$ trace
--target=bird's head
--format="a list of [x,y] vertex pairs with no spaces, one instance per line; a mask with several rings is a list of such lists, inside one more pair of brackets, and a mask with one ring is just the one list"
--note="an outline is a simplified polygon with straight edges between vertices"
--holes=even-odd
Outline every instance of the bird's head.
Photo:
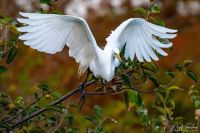
[[120,52],[118,48],[114,48],[113,50],[115,58],[117,58],[121,63],[122,61],[122,60],[120,56]]

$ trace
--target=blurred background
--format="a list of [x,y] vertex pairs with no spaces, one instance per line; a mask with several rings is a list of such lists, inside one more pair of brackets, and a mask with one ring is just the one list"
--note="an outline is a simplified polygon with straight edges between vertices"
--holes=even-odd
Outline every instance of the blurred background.
[[[8,67],[9,71],[0,76],[0,91],[6,92],[13,97],[19,95],[23,96],[28,102],[33,98],[32,94],[38,91],[37,85],[42,82],[47,82],[51,88],[55,87],[61,83],[66,83],[65,87],[58,90],[62,93],[66,93],[70,89],[75,88],[84,77],[78,77],[77,75],[78,65],[73,58],[70,58],[66,48],[60,53],[53,55],[41,53],[34,50],[24,45],[20,45],[18,50],[18,54],[14,62],[10,65],[2,64]],[[189,59],[194,60],[195,64],[190,68],[199,75],[200,73],[200,25],[200,0],[159,0],[157,1],[161,8],[161,13],[156,16],[158,18],[165,21],[167,27],[178,29],[178,37],[173,40],[174,46],[172,51],[168,50],[169,56],[155,63],[161,68],[159,73],[160,77],[160,82],[164,84],[167,80],[167,77],[163,77],[163,70],[173,70],[176,63],[180,63],[185,59]],[[105,39],[120,23],[131,17],[138,17],[134,14],[133,9],[138,6],[148,6],[150,0],[57,0],[56,4],[56,8],[65,14],[80,16],[86,19],[99,45],[103,47],[106,42]],[[135,113],[131,112],[127,112],[123,100],[123,96],[96,96],[94,97],[89,97],[83,109],[83,113],[87,113],[91,111],[94,105],[98,104],[102,106],[104,110],[118,121],[118,125],[115,127],[116,131],[129,131],[137,126],[138,118],[135,117]],[[2,14],[14,18],[19,17],[18,11],[31,12],[37,12],[42,9],[49,10],[49,6],[44,4],[40,4],[39,0],[0,0],[0,14]],[[194,110],[191,105],[190,99],[187,94],[188,90],[187,88],[191,86],[193,82],[189,79],[177,72],[179,78],[176,83],[186,90],[177,94],[176,98],[177,100],[177,108],[175,112],[177,116],[181,115],[192,120],[194,116]],[[146,94],[141,94],[145,101],[146,106],[149,106],[154,100],[154,95]]]

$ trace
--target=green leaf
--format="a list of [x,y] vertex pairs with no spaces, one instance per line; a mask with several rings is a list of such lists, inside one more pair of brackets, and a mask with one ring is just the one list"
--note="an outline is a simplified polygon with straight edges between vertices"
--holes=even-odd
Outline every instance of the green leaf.
[[152,4],[154,5],[151,5],[149,10],[150,10],[151,13],[160,13],[160,6],[156,4]]
[[40,0],[41,5],[42,4],[46,4],[50,5],[51,4],[51,0]]
[[51,13],[52,14],[63,15],[62,11],[57,10],[53,10]]
[[157,78],[156,77],[151,75],[149,78],[154,84],[157,88],[158,87],[160,86]]
[[10,103],[9,102],[7,98],[0,98],[0,105],[5,107],[6,106]]
[[23,99],[23,97],[19,96],[17,98],[16,96],[15,103],[15,104],[19,105],[23,105],[24,104]]
[[58,108],[55,106],[47,106],[46,109],[49,110],[58,112],[62,113],[62,110]]
[[141,78],[143,81],[144,83],[146,80],[147,76],[145,71],[143,70],[141,70],[140,73]]
[[48,85],[44,84],[39,84],[38,87],[39,88],[44,91],[48,91],[49,89]]
[[95,125],[99,124],[98,123],[98,119],[94,116],[86,116],[85,119],[89,121]]
[[187,67],[189,65],[195,63],[191,60],[184,60],[183,65],[185,67]]
[[55,125],[57,120],[56,116],[52,116],[48,118],[47,121],[48,125]]
[[183,71],[184,67],[182,64],[176,64],[175,66],[178,71],[181,72]]
[[6,63],[9,64],[13,61],[17,53],[17,49],[14,47],[12,48],[8,51],[8,55],[7,58]]
[[189,77],[194,81],[197,83],[198,81],[198,79],[195,73],[189,70],[186,70],[186,73],[188,76]]
[[94,107],[94,111],[97,117],[100,118],[102,117],[102,110],[100,106],[96,105]]
[[176,86],[170,86],[168,89],[168,91],[180,91],[181,90],[180,87]]
[[17,34],[19,33],[16,26],[12,25],[10,26],[9,27],[9,31],[15,34],[15,35],[19,35]]
[[151,62],[147,62],[149,63],[144,63],[142,67],[143,68],[155,73],[158,72],[158,67],[156,66],[157,65]]
[[138,108],[137,107],[137,112],[140,117],[140,118],[142,121],[142,125],[147,127],[149,123],[148,114],[148,110],[143,107],[141,108],[142,107]]
[[8,24],[11,20],[10,18],[2,18],[4,19],[0,19],[0,23],[4,24]]
[[171,108],[174,109],[175,109],[175,101],[172,99],[171,98],[168,102]]
[[198,100],[196,100],[195,103],[195,107],[196,109],[200,109],[200,101]]
[[162,43],[167,44],[171,42],[167,39],[159,38],[157,39]]
[[122,49],[120,53],[120,57],[123,58],[125,54],[125,52],[126,44],[125,44]]
[[0,124],[0,129],[10,129],[10,128],[9,124]]
[[[55,91],[55,92],[51,93],[51,96],[57,99],[62,97],[62,94],[59,92],[58,91]],[[47,88],[48,89],[48,88]],[[47,90],[48,91],[48,90]]]
[[165,115],[165,113],[166,113],[164,108],[157,106],[153,106],[154,108],[162,114]]
[[121,74],[121,77],[124,83],[127,87],[132,87],[131,82],[128,77],[129,76],[124,75],[126,74]]
[[0,97],[6,98],[10,97],[8,95],[4,93],[0,93]]
[[161,101],[163,105],[165,105],[165,101],[163,97],[160,93],[161,92],[156,92],[157,99],[158,97]]
[[65,116],[66,122],[67,120],[67,125],[70,126],[72,126],[74,122],[74,118],[72,113],[70,112],[68,112]]
[[173,46],[169,48],[169,51],[172,52],[174,50]]
[[199,91],[198,93],[198,90],[194,89],[190,89],[188,93],[190,95],[198,95]]
[[45,133],[45,132],[42,128],[38,127],[32,127],[34,128],[30,129],[30,133]]
[[174,72],[168,71],[166,72],[164,73],[172,78],[175,78],[176,77],[176,73]]
[[192,95],[191,97],[191,101],[194,102],[199,99],[198,98],[196,95]]
[[147,15],[147,11],[142,7],[138,7],[134,9],[134,12],[139,14],[145,16]]
[[127,91],[124,92],[124,98],[126,107],[128,110],[130,101],[129,99],[129,95]]
[[7,70],[8,69],[3,66],[0,66],[0,74],[6,72]]
[[[27,109],[28,114],[29,113],[30,114],[35,112],[39,109],[36,107],[32,107],[34,106],[30,107]],[[40,116],[40,118],[41,118],[41,117]]]
[[135,90],[131,90],[130,92],[129,90],[129,96],[130,102],[134,104],[138,107],[142,107],[143,106],[143,102],[141,98]]
[[148,62],[148,63],[151,67],[151,68],[155,73],[158,72],[159,69],[158,68],[156,64],[152,62]]
[[149,20],[151,23],[161,26],[165,26],[165,22],[162,20],[157,19],[153,17],[150,17]]

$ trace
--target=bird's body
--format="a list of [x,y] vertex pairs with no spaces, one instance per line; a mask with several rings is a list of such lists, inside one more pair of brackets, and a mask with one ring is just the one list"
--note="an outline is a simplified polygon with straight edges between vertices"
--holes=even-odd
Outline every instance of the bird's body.
[[107,81],[111,81],[115,73],[115,66],[113,65],[114,61],[114,51],[112,47],[108,45],[104,48],[105,49],[99,51],[98,57],[97,57],[91,62],[89,67],[90,69],[93,73],[95,77],[105,77],[103,78]]
[[136,56],[140,62],[146,61],[150,62],[152,58],[154,60],[159,60],[155,52],[156,51],[163,56],[167,56],[166,52],[161,49],[164,48],[168,48],[172,46],[172,43],[169,42],[165,43],[157,39],[171,39],[175,37],[177,30],[174,30],[152,24],[140,18],[132,18],[125,21],[106,39],[107,43],[103,50],[98,46],[94,38],[86,21],[81,18],[68,15],[42,14],[32,13],[19,13],[23,16],[28,18],[27,19],[19,18],[18,21],[25,24],[29,25],[17,29],[21,32],[28,32],[18,38],[26,41],[23,43],[39,51],[53,54],[60,51],[64,48],[65,44],[69,47],[69,55],[75,58],[76,62],[80,64],[79,71],[82,74],[88,67],[92,71],[95,77],[99,77],[104,79],[109,82],[113,79],[115,73],[116,63],[120,61],[119,54],[121,50],[126,43],[125,54],[125,59],[131,58],[132,61]]

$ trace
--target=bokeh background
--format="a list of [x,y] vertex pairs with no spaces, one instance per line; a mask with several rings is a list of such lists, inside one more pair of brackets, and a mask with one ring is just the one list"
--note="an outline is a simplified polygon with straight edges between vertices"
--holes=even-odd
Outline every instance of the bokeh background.
[[[0,76],[0,91],[6,92],[13,97],[20,95],[29,103],[33,97],[32,94],[38,91],[37,85],[42,82],[46,82],[52,88],[64,82],[66,86],[58,90],[62,93],[66,93],[70,89],[75,88],[84,77],[77,77],[78,64],[76,64],[74,59],[68,56],[67,47],[60,53],[53,55],[41,53],[34,50],[24,45],[19,45],[18,54],[14,62],[8,65],[4,64],[8,67],[9,71]],[[199,75],[200,73],[200,14],[200,0],[157,0],[158,4],[161,5],[161,13],[155,16],[158,18],[165,21],[167,27],[178,29],[178,37],[173,40],[174,46],[173,51],[168,50],[169,56],[155,63],[161,68],[159,73],[160,77],[160,82],[164,83],[168,80],[167,77],[163,77],[163,70],[173,70],[176,63],[180,63],[185,59],[189,59],[194,60],[195,64],[191,66],[192,70]],[[113,30],[122,22],[131,17],[136,17],[133,11],[134,8],[138,6],[148,6],[150,0],[57,0],[56,8],[65,14],[70,14],[80,16],[86,19],[99,45],[103,47],[106,42],[105,39],[110,33]],[[83,113],[91,112],[93,105],[101,105],[105,111],[118,121],[118,125],[112,125],[117,132],[127,132],[137,128],[138,118],[136,117],[134,112],[127,112],[123,100],[123,96],[96,96],[94,97],[89,97],[83,108]],[[48,5],[40,4],[39,0],[0,0],[0,13],[13,18],[19,17],[18,11],[33,12],[37,12],[42,9],[47,10],[49,9]],[[176,95],[177,105],[175,112],[175,115],[179,116],[184,116],[189,121],[194,119],[194,110],[188,94],[188,89],[193,83],[191,80],[177,72],[178,77],[178,81],[175,83],[181,86],[184,90]],[[141,94],[145,101],[145,106],[150,106],[154,99],[155,98],[153,94]],[[84,123],[80,126],[84,127]]]

